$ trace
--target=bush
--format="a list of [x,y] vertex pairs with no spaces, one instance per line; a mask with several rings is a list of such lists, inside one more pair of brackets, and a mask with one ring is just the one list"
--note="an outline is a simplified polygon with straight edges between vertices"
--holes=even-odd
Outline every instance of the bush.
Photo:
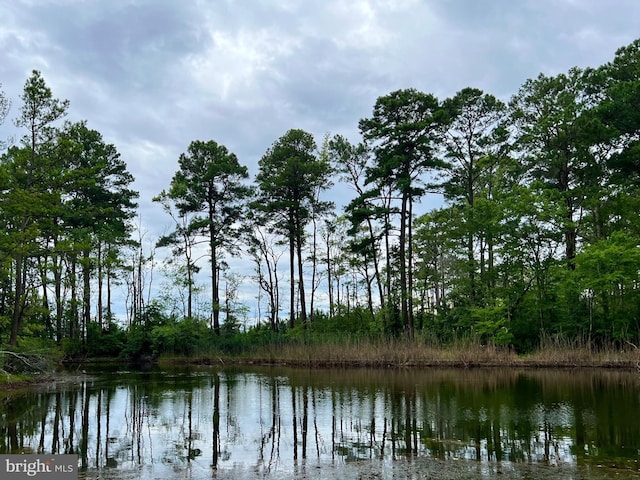
[[120,326],[115,323],[111,322],[108,328],[104,329],[96,322],[91,322],[87,327],[87,334],[86,351],[88,356],[95,357],[118,357],[124,349],[127,340],[126,333]]
[[330,338],[344,336],[348,334],[367,336],[375,335],[381,332],[381,327],[377,319],[373,317],[368,309],[363,307],[356,307],[347,312],[343,311],[332,317],[323,312],[315,312],[311,320],[305,324],[298,324],[295,328],[288,331],[286,335],[291,338],[307,337],[311,333],[317,336],[328,337]]
[[163,354],[173,354],[190,356],[206,348],[208,332],[208,328],[204,322],[194,319],[185,319],[181,321],[169,321],[164,324],[153,327],[150,332],[151,349],[154,355]]
[[147,330],[147,328],[141,325],[135,325],[130,327],[127,333],[125,345],[120,353],[120,357],[125,360],[134,361],[143,356],[151,356],[152,351],[150,334]]
[[81,340],[79,339],[63,338],[61,344],[65,359],[76,359],[85,355],[86,352]]

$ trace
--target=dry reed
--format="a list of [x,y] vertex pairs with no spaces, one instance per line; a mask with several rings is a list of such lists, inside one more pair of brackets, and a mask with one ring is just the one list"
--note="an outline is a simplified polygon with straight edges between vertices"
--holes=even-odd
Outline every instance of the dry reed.
[[239,363],[331,367],[363,367],[386,368],[421,367],[456,367],[461,368],[484,367],[513,367],[558,368],[595,367],[630,369],[640,369],[640,351],[636,348],[619,348],[609,347],[596,350],[585,345],[561,340],[546,341],[538,351],[527,355],[518,355],[509,348],[470,341],[460,341],[448,346],[433,346],[420,341],[347,339],[342,341],[306,344],[300,342],[296,343],[265,345],[249,353],[234,356],[216,357],[217,361],[225,363]]

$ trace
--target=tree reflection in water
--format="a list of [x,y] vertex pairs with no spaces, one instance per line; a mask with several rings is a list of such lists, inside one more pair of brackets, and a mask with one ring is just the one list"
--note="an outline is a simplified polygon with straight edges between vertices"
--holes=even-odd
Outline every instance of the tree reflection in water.
[[256,370],[100,374],[74,384],[22,393],[4,393],[0,406],[0,453],[78,453],[81,467],[88,478],[172,478],[179,472],[193,478],[210,478],[222,472],[227,475],[298,473],[326,465],[340,465],[355,461],[381,461],[431,459],[445,462],[459,458],[485,465],[503,464],[590,465],[614,463],[637,472],[640,428],[637,374],[617,372],[415,371],[411,372]]

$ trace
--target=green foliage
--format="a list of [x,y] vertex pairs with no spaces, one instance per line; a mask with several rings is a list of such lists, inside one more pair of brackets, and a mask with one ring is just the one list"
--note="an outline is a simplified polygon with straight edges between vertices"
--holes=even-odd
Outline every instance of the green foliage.
[[359,306],[352,309],[348,312],[344,311],[340,311],[332,317],[323,312],[315,312],[313,316],[313,321],[304,326],[299,326],[286,332],[286,336],[290,338],[297,338],[309,334],[313,334],[321,337],[334,338],[338,338],[342,335],[349,336],[353,335],[367,337],[381,333],[381,326],[379,320],[371,316],[371,314],[368,308]]
[[640,306],[640,293],[637,287],[640,276],[640,249],[636,238],[624,232],[614,232],[610,237],[588,246],[576,258],[575,284],[581,295],[589,321],[588,328],[592,335],[603,340],[635,340],[640,322],[638,306]]
[[[386,189],[400,198],[400,206],[389,211],[399,214],[398,253],[400,316],[404,331],[411,339],[414,334],[414,321],[411,303],[410,280],[413,270],[410,240],[413,232],[412,206],[425,192],[424,177],[435,170],[444,167],[445,163],[434,153],[441,140],[441,131],[446,117],[436,96],[411,89],[393,91],[377,99],[371,118],[360,119],[359,129],[368,145],[375,154],[375,163],[368,169],[366,182],[374,187],[371,194],[365,192],[364,196],[379,195]],[[387,265],[391,264],[388,257]],[[387,256],[392,252],[386,251]]]
[[210,336],[208,328],[204,322],[188,318],[178,322],[170,322],[166,324],[152,328],[150,334],[152,351],[156,354],[163,354],[191,356],[206,349],[207,341]]
[[610,238],[601,240],[594,244],[588,246],[578,256],[576,263],[576,271],[578,275],[580,285],[583,289],[587,289],[599,292],[617,290],[626,286],[632,287],[638,280],[640,272],[640,250],[637,239],[623,232],[614,232]]
[[[0,246],[0,282],[4,291],[11,290],[10,295],[0,295],[0,310],[11,318],[10,343],[16,346],[19,336],[50,336],[61,346],[66,335],[74,341],[67,349],[71,355],[81,354],[87,346],[77,346],[82,328],[87,328],[91,318],[90,308],[92,281],[96,274],[103,280],[106,274],[112,277],[115,269],[112,252],[129,240],[129,221],[132,217],[137,193],[127,187],[133,180],[114,146],[105,143],[100,133],[86,128],[86,122],[58,124],[67,113],[69,103],[55,98],[39,72],[34,71],[25,84],[21,99],[23,104],[14,123],[25,131],[20,144],[8,150],[0,160]],[[99,304],[98,319],[104,318]]]
[[173,246],[175,256],[184,256],[186,261],[188,296],[188,309],[187,316],[192,317],[193,274],[197,273],[197,259],[191,255],[198,235],[204,235],[207,239],[211,262],[211,303],[213,310],[213,325],[216,333],[220,334],[219,316],[220,312],[219,273],[224,266],[224,254],[237,254],[238,249],[239,223],[246,211],[246,202],[253,193],[252,188],[243,183],[248,177],[248,168],[240,164],[237,157],[224,146],[212,141],[191,141],[187,153],[181,154],[179,159],[180,169],[174,174],[169,191],[163,192],[154,200],[162,203],[166,211],[171,212],[171,201],[177,209],[176,230],[159,240],[158,246]]
[[85,357],[87,352],[83,345],[81,340],[76,338],[64,338],[61,343],[61,347],[63,352],[66,359],[79,359]]
[[282,236],[289,245],[290,326],[294,327],[296,318],[296,277],[295,266],[297,262],[297,285],[301,322],[307,321],[303,266],[304,261],[302,251],[306,236],[305,229],[311,220],[326,212],[332,206],[332,202],[319,201],[319,192],[329,187],[331,169],[328,161],[316,154],[317,145],[311,134],[299,129],[292,129],[276,140],[259,161],[259,171],[256,177],[258,189],[258,198],[251,204],[256,213],[253,220],[268,226],[270,230]]
[[152,337],[151,333],[154,329],[172,322],[166,315],[161,305],[154,302],[147,306],[140,316],[127,330],[125,346],[120,353],[120,357],[127,360],[135,363],[139,359],[145,357],[151,357],[153,354]]
[[242,337],[246,343],[246,345],[250,345],[256,347],[267,345],[277,345],[286,341],[284,335],[287,330],[287,325],[285,324],[280,325],[278,331],[274,331],[271,326],[265,323],[259,323],[259,324],[250,328],[245,333],[239,334],[241,333],[235,334]]
[[143,356],[150,356],[152,352],[150,332],[142,326],[138,325],[136,326],[132,326],[128,329],[126,338],[127,340],[119,356],[121,359],[132,362]]
[[508,345],[513,343],[513,336],[509,329],[509,324],[504,306],[499,305],[490,307],[476,307],[469,309],[469,316],[473,326],[472,329],[479,337],[483,343],[492,343],[498,345]]
[[95,357],[118,357],[124,349],[128,339],[128,335],[126,331],[117,324],[112,322],[107,328],[103,328],[96,322],[90,322],[87,327],[86,351],[88,356]]
[[[246,169],[227,148],[212,141],[192,141],[167,189],[155,198],[174,219],[175,230],[157,240],[157,248],[169,247],[173,256],[169,290],[150,303],[144,298],[145,256],[137,250],[132,263],[122,249],[139,244],[130,237],[137,193],[129,188],[133,180],[117,150],[83,122],[62,124],[69,102],[56,99],[37,70],[25,82],[16,124],[24,133],[20,143],[0,152],[0,340],[14,348],[51,343],[68,357],[117,356],[130,360],[159,355],[196,355],[214,352],[249,354],[261,345],[334,341],[342,337],[385,338],[417,334],[431,342],[449,343],[461,338],[512,346],[521,352],[535,348],[543,338],[558,337],[592,346],[640,342],[640,107],[640,43],[639,39],[617,51],[613,60],[604,66],[527,79],[507,105],[475,88],[465,88],[444,101],[414,89],[397,90],[377,99],[371,116],[358,122],[363,141],[353,145],[342,136],[326,137],[320,153],[312,134],[294,128],[275,141],[260,160],[255,200]],[[270,325],[239,329],[250,315],[238,299],[242,277],[227,269],[227,257],[240,253],[245,229],[256,236],[249,250],[258,266],[258,287],[268,296]],[[193,304],[200,258],[210,255],[212,328]],[[124,274],[131,293],[130,326],[123,327],[110,316],[109,290]],[[342,215],[327,215],[333,204],[322,200],[321,192],[329,186],[334,172],[356,192]],[[284,295],[277,266],[288,248],[290,323],[281,325]],[[445,205],[422,216],[413,208],[422,196],[434,191],[443,196]],[[306,313],[306,301],[323,301],[323,286],[328,285],[329,311]],[[6,119],[9,102],[0,91],[0,123]]]

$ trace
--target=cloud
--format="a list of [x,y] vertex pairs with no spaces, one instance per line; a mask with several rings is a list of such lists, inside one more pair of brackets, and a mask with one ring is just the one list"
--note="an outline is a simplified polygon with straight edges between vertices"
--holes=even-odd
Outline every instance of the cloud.
[[544,71],[551,74],[567,70],[572,65],[597,65],[611,59],[616,48],[631,41],[635,33],[633,21],[640,8],[635,2],[618,0],[614,6],[594,0],[514,2],[507,0],[485,2],[408,0],[400,1],[294,1],[211,2],[137,1],[95,2],[67,1],[10,2],[1,7],[0,46],[8,58],[0,67],[0,80],[14,102],[31,68],[39,68],[57,96],[71,99],[71,117],[85,119],[123,152],[134,174],[153,176],[163,169],[168,183],[177,159],[157,155],[154,173],[134,145],[153,144],[168,156],[185,150],[191,140],[211,138],[230,147],[255,172],[257,161],[268,146],[289,128],[306,128],[319,139],[327,132],[344,133],[357,140],[357,120],[370,114],[376,98],[398,88],[416,87],[444,98],[467,86],[476,86],[507,99],[526,79]]

